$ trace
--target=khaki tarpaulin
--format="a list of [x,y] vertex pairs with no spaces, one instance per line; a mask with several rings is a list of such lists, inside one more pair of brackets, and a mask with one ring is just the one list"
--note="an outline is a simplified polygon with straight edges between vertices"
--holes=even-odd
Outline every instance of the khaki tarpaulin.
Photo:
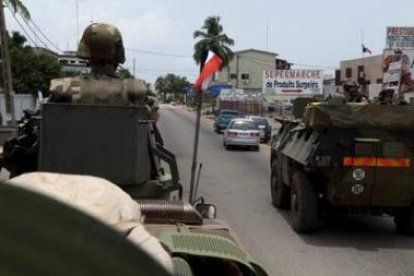
[[414,129],[414,106],[376,105],[371,104],[365,105],[353,105],[349,104],[345,105],[330,105],[322,103],[318,104],[310,104],[306,109],[303,120],[306,126],[316,130],[322,130],[330,127],[345,128],[372,128],[395,129],[405,129],[410,128]]

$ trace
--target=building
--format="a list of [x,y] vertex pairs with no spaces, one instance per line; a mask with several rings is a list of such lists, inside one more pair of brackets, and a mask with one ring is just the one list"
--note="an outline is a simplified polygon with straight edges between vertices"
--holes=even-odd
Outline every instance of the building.
[[90,72],[90,68],[86,60],[82,59],[78,57],[77,56],[75,51],[65,51],[63,54],[58,56],[58,60],[61,67],[61,73],[67,76],[86,74]]
[[254,49],[250,49],[234,52],[234,57],[227,67],[224,67],[216,76],[214,82],[217,83],[222,83],[230,85],[236,89],[243,89],[247,94],[262,93],[263,77],[263,71],[271,69],[290,69],[291,64],[285,60],[278,59],[276,53]]
[[366,85],[375,84],[381,84],[382,82],[383,73],[382,69],[383,55],[374,55],[368,57],[348,60],[340,61],[340,69],[336,71],[335,78],[335,85],[341,85],[343,81],[352,80],[357,82],[362,85],[363,84],[363,73],[365,72]]

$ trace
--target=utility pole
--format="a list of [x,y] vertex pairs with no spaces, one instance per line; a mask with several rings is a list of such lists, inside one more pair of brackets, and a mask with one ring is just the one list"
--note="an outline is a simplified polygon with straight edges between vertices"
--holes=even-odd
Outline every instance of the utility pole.
[[1,1],[0,14],[0,35],[1,55],[2,59],[3,79],[3,91],[5,96],[5,100],[6,112],[11,115],[11,121],[12,127],[16,125],[15,111],[14,98],[14,94],[12,84],[10,57],[8,41],[8,34],[6,28],[4,10],[4,1]]
[[239,56],[240,55],[236,54],[236,87],[234,88],[238,89],[239,87]]

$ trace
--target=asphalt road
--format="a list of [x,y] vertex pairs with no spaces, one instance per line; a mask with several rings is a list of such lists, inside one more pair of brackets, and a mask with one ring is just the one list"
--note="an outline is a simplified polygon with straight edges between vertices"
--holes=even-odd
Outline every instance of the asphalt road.
[[[222,136],[214,133],[211,121],[203,119],[200,132],[199,161],[203,163],[199,192],[198,194],[217,206],[219,219],[226,221],[234,229],[248,249],[264,266],[271,275],[414,275],[414,237],[397,236],[394,232],[394,227],[390,217],[343,217],[333,221],[329,221],[324,229],[311,235],[297,235],[289,225],[289,212],[282,212],[272,207],[269,186],[270,171],[269,160],[270,151],[268,146],[262,144],[260,152],[241,150],[225,151],[222,145]],[[182,182],[188,198],[194,133],[194,121],[195,115],[179,107],[165,106],[161,109],[160,129],[166,143],[167,148],[176,154]]]

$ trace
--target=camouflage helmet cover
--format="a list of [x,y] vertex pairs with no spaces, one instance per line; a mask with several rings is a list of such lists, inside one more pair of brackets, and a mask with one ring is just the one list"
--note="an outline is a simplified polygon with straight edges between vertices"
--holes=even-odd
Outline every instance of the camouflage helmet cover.
[[78,48],[77,55],[81,58],[98,61],[108,61],[116,64],[125,62],[125,53],[121,34],[115,26],[103,23],[93,23],[87,27],[84,31],[80,42]]

